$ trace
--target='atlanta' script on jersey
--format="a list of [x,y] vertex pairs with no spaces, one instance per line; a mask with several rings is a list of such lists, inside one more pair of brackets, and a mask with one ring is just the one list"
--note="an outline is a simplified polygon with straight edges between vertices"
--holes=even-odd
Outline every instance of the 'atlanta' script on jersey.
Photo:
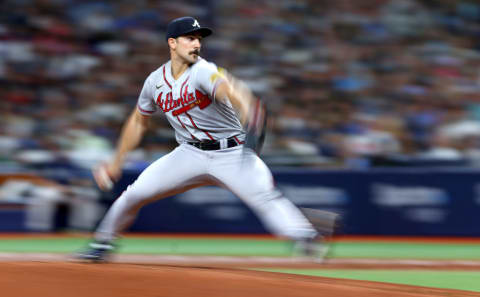
[[[176,116],[185,112],[197,106],[201,109],[203,109],[212,103],[211,99],[205,94],[197,90],[194,92],[188,92],[188,86],[186,86],[185,90],[178,99],[173,99],[172,92],[168,92],[164,97],[162,92],[159,94],[156,100],[156,103],[165,113],[173,110],[172,115]],[[181,107],[177,109],[177,107]]]

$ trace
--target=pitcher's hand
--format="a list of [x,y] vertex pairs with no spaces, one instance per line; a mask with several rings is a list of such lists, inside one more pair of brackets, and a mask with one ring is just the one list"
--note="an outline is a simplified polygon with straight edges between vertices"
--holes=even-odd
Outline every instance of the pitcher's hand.
[[107,191],[112,190],[115,182],[120,178],[121,174],[121,167],[113,163],[102,163],[94,168],[92,172],[95,180],[99,188],[103,191]]

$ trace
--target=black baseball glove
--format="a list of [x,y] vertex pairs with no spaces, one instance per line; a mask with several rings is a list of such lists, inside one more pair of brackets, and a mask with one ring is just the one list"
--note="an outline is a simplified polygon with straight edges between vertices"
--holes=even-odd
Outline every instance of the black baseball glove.
[[256,100],[255,105],[251,109],[248,122],[246,126],[246,137],[244,147],[246,149],[251,149],[259,155],[263,146],[266,134],[267,123],[268,117],[267,110],[265,104],[260,100]]

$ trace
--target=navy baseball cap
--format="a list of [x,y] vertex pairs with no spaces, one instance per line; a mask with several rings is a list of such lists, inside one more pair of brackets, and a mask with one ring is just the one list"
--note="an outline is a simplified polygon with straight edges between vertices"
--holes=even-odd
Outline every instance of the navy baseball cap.
[[186,17],[182,17],[172,20],[167,27],[166,38],[167,42],[169,38],[176,38],[180,36],[185,35],[190,33],[199,32],[202,37],[206,37],[212,34],[214,32],[210,28],[206,27],[201,27],[198,21],[194,18],[189,16],[184,16]]

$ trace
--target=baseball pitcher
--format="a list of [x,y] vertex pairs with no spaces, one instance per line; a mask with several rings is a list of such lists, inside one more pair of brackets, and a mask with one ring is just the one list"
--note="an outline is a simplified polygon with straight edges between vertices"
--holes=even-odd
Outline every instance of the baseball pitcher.
[[137,105],[124,125],[117,147],[115,155],[110,162],[103,164],[94,170],[94,177],[99,187],[104,190],[111,188],[114,182],[119,179],[126,154],[139,144],[153,114],[161,110],[175,131],[176,139],[179,145],[170,153],[157,160],[147,167],[113,204],[101,222],[88,248],[76,256],[82,260],[103,261],[115,249],[114,241],[134,220],[140,208],[145,204],[204,185],[217,185],[230,190],[250,207],[273,234],[300,242],[307,252],[315,251],[322,234],[312,224],[305,215],[275,188],[271,172],[255,152],[260,149],[264,133],[266,119],[265,106],[254,97],[247,87],[220,68],[199,56],[202,44],[202,39],[212,34],[212,30],[201,26],[197,20],[191,17],[181,17],[170,22],[167,28],[166,39],[170,52],[170,60],[151,73],[146,79],[139,96]]

